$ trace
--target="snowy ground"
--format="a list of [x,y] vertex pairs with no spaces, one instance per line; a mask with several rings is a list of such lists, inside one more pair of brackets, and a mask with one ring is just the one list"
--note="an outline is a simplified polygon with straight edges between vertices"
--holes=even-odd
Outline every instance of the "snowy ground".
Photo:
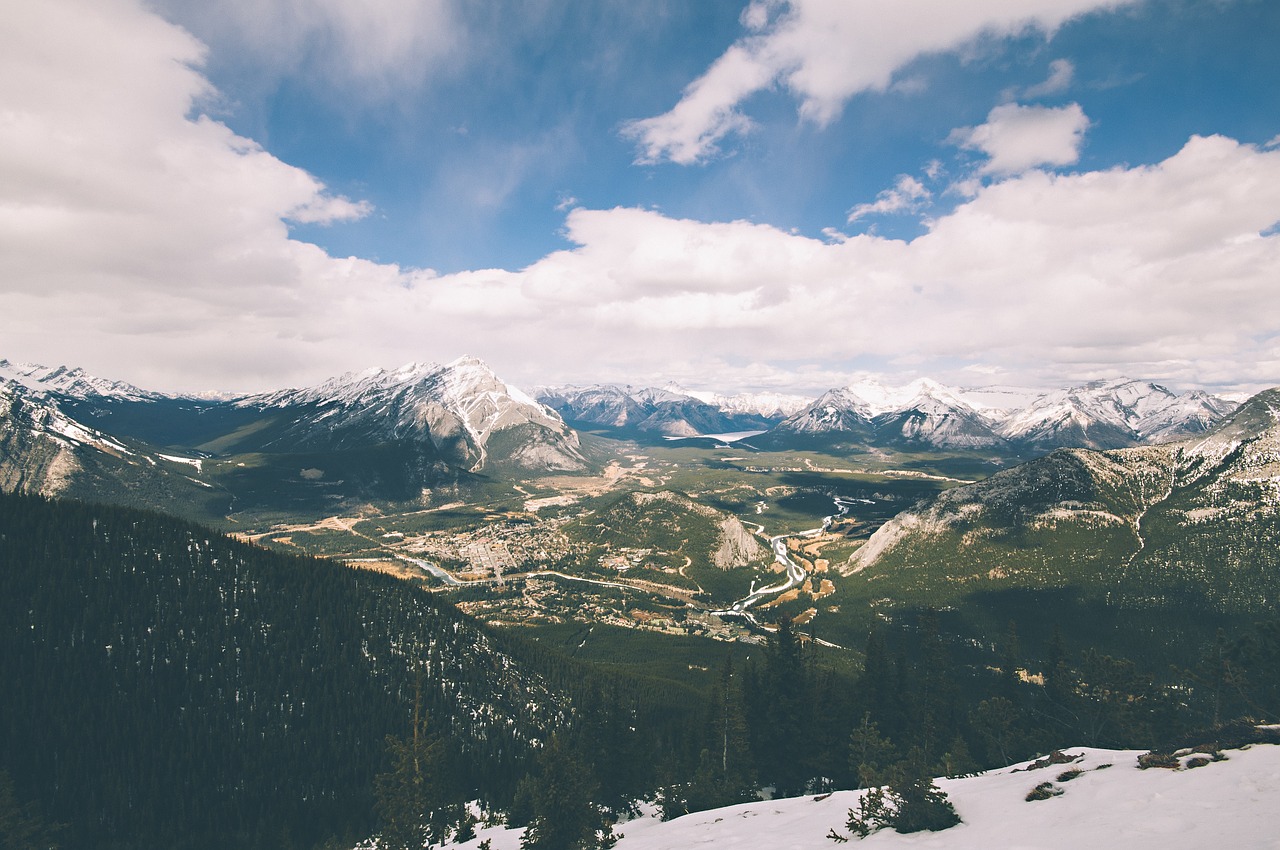
[[[1111,847],[1132,850],[1280,848],[1280,746],[1257,744],[1247,749],[1225,751],[1228,760],[1178,770],[1136,767],[1139,752],[1076,748],[1064,752],[1083,757],[1075,762],[1026,771],[1027,763],[973,777],[938,781],[965,822],[944,832],[902,835],[886,830],[841,846],[826,836],[833,827],[844,835],[848,809],[856,805],[861,792],[843,791],[824,797],[806,797],[759,802],[693,814],[665,823],[651,816],[619,824],[615,830],[623,835],[615,850],[685,850],[689,848],[793,850],[826,850],[862,848],[945,848],[949,850],[1106,850]],[[494,850],[518,850],[520,830],[481,828],[475,841],[449,846],[474,850],[486,837]],[[1042,782],[1051,782],[1062,794],[1042,800],[1026,802],[1026,794]],[[1083,772],[1067,782],[1058,777],[1072,768]]]

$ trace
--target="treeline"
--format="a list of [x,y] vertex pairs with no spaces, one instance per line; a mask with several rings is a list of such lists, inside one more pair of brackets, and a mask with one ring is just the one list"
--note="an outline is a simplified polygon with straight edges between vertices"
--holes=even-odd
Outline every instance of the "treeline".
[[1058,632],[1041,658],[1023,658],[1015,622],[991,648],[975,653],[972,640],[942,631],[937,613],[925,611],[899,624],[874,630],[866,640],[862,670],[851,676],[824,670],[812,648],[783,620],[762,654],[737,671],[726,663],[703,730],[699,763],[694,774],[668,786],[661,801],[668,817],[753,799],[757,789],[771,786],[780,796],[880,785],[904,775],[955,776],[1013,763],[1069,746],[1151,748],[1198,736],[1211,743],[1231,721],[1275,722],[1280,720],[1280,619],[1260,622],[1229,640],[1222,632],[1184,665],[1153,674],[1129,660],[1089,649],[1069,654]]
[[521,777],[538,770],[536,756],[555,735],[590,741],[611,767],[592,791],[607,800],[636,796],[657,782],[649,753],[685,750],[678,740],[692,724],[698,697],[675,687],[603,677],[514,636],[489,631],[428,593],[385,576],[257,548],[181,520],[127,509],[0,494],[0,769],[12,779],[14,800],[37,803],[46,821],[66,825],[58,834],[63,848],[279,848],[350,844],[378,830],[374,779],[392,768],[387,739],[410,731],[415,701],[439,738],[445,798],[510,807]]

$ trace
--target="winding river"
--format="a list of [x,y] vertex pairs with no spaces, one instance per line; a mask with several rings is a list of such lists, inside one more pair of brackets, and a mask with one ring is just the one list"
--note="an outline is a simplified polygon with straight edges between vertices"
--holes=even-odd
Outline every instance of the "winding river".
[[[790,534],[777,535],[769,538],[776,562],[785,569],[785,581],[757,589],[753,585],[749,595],[733,603],[729,608],[707,612],[720,617],[735,617],[745,620],[755,627],[759,627],[759,623],[749,609],[762,600],[785,592],[802,584],[809,574],[788,554],[787,541],[790,537],[811,538],[825,533],[837,519],[847,514],[854,500],[835,496],[834,503],[838,512],[824,518],[821,527]],[[758,533],[763,533],[763,526],[758,526]]]

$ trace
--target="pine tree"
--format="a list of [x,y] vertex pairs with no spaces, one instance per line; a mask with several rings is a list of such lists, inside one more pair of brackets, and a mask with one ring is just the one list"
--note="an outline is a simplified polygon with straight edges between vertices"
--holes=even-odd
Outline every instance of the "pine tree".
[[745,712],[743,703],[741,686],[735,675],[731,655],[725,661],[719,683],[713,695],[713,732],[717,748],[718,766],[717,779],[726,798],[736,803],[746,791],[752,787],[755,781],[755,773],[751,765]]
[[[960,823],[961,819],[947,796],[935,785],[923,750],[917,747],[901,762],[890,771],[889,784],[867,790],[860,800],[858,808],[849,810],[846,826],[853,833],[864,838],[882,828],[889,827],[900,833],[943,830]],[[830,836],[840,841],[844,838],[833,830]]]
[[946,795],[934,784],[928,762],[923,751],[916,747],[900,767],[900,772],[890,787],[890,792],[896,804],[892,826],[898,833],[909,833],[923,831],[940,831],[960,823],[961,819]]
[[882,724],[897,715],[898,691],[894,666],[883,636],[877,629],[868,633],[865,649],[863,672],[859,678],[857,690],[871,718]]
[[884,770],[898,759],[898,751],[889,739],[880,734],[878,724],[871,720],[871,713],[866,711],[860,724],[854,728],[849,741],[849,761],[850,769],[857,778],[860,787],[870,787],[882,784],[884,779]]
[[981,702],[970,714],[970,722],[986,752],[987,761],[1005,765],[1010,764],[1015,754],[1019,752],[1021,736],[1017,728],[1018,716],[1012,702],[1003,696],[995,696]]
[[597,785],[589,776],[585,764],[571,753],[559,735],[554,735],[538,756],[538,777],[532,789],[533,817],[521,840],[521,850],[590,850],[612,844],[612,835],[599,810],[591,801]]
[[0,770],[0,850],[56,850],[59,846],[55,836],[62,828],[46,824],[33,805],[23,805],[18,801],[11,778],[7,772]]
[[438,817],[432,818],[442,807],[440,791],[441,741],[428,736],[426,713],[422,710],[421,680],[420,676],[416,687],[411,734],[407,739],[388,735],[387,746],[393,765],[391,771],[378,776],[375,784],[378,812],[381,823],[380,846],[393,850],[419,850],[435,840],[443,840]]
[[806,668],[804,655],[792,629],[791,620],[783,616],[769,642],[766,652],[764,673],[758,698],[764,701],[763,724],[754,730],[758,763],[763,779],[773,782],[780,793],[800,792],[813,774],[809,742],[800,732],[806,728],[813,709],[810,677]]
[[1021,652],[1017,626],[1016,622],[1011,620],[1008,625],[1008,629],[1002,649],[1000,683],[1001,681],[1001,695],[1014,704],[1018,704],[1020,692],[1020,682],[1019,669],[1021,665]]

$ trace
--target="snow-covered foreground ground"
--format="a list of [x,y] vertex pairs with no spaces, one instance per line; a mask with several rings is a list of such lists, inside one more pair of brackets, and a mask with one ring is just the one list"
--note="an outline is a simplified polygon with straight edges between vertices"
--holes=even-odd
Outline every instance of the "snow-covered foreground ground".
[[[1064,752],[1084,756],[1075,762],[1026,771],[1027,763],[968,778],[938,780],[965,822],[944,832],[901,835],[887,829],[841,846],[826,836],[833,827],[844,835],[848,809],[855,806],[862,792],[842,791],[822,798],[806,797],[752,803],[689,815],[666,823],[647,816],[615,827],[623,836],[615,850],[685,850],[689,848],[793,850],[826,850],[863,848],[944,848],[948,850],[1107,850],[1112,847],[1133,850],[1280,848],[1280,746],[1257,744],[1243,750],[1225,750],[1226,760],[1188,769],[1137,768],[1139,752],[1076,748]],[[474,850],[484,838],[491,839],[493,850],[518,850],[520,831],[480,828],[477,839],[455,847]],[[1045,781],[1063,793],[1046,799],[1027,802],[1027,793]],[[1066,782],[1058,777],[1072,768],[1083,772]]]

